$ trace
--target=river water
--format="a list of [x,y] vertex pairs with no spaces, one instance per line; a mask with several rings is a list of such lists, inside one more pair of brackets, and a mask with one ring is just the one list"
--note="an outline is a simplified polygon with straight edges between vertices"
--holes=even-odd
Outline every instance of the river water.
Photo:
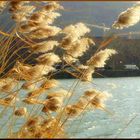
[[[74,93],[75,93],[70,102],[74,102],[78,97],[82,95],[85,90],[92,89],[92,88],[97,89],[101,91],[107,91],[107,92],[112,94],[111,98],[107,100],[106,104],[106,108],[112,113],[110,114],[102,110],[89,111],[74,119],[67,122],[67,126],[66,128],[68,137],[73,138],[129,138],[136,138],[140,137],[140,84],[139,86],[140,81],[140,77],[128,77],[124,78],[95,78],[93,79],[93,83],[81,83],[77,86],[76,87]],[[69,79],[65,80],[60,80],[60,86],[64,87],[65,89],[69,89],[76,80],[77,79]],[[1,126],[5,123],[4,122],[9,120],[8,117],[12,112],[7,112],[1,120],[0,122],[0,126]],[[4,130],[0,133],[0,137],[3,138],[6,136],[7,129],[5,125]],[[17,119],[17,124],[15,130],[19,128],[18,124],[23,124],[24,119],[19,119],[18,121]],[[38,109],[36,113],[40,112]],[[22,94],[21,96],[25,95],[26,94]],[[24,105],[22,104],[22,106],[26,106]],[[9,127],[9,125],[6,126]]]
[[[112,98],[110,98],[106,103],[106,105],[107,109],[114,115],[110,115],[109,113],[98,110],[94,111],[91,111],[86,113],[80,117],[74,120],[69,122],[68,133],[69,137],[74,138],[120,138],[124,137],[126,138],[130,137],[132,138],[136,138],[140,137],[140,84],[139,86],[140,81],[140,77],[128,77],[124,78],[99,78],[93,79],[93,84],[89,84],[81,83],[75,90],[76,95],[73,97],[81,95],[85,90],[95,88],[102,91],[106,91],[112,94]],[[71,86],[74,80],[61,80],[61,83],[66,87]]]

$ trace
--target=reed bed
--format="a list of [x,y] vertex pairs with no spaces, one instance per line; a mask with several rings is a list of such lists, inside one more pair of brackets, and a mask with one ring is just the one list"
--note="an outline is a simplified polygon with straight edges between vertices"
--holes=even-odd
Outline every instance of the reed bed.
[[[69,120],[77,118],[88,111],[99,109],[105,111],[109,112],[105,105],[105,101],[112,95],[95,89],[90,89],[86,91],[82,91],[81,96],[74,103],[70,103],[70,99],[75,95],[75,88],[82,82],[92,82],[92,76],[96,68],[103,67],[109,58],[117,53],[114,49],[105,48],[113,39],[112,37],[102,42],[93,55],[83,64],[78,60],[90,49],[88,48],[93,47],[97,43],[91,38],[87,37],[90,30],[87,24],[81,22],[61,28],[54,24],[54,21],[62,15],[58,12],[62,10],[65,11],[64,7],[61,6],[59,2],[33,1],[35,2],[14,0],[10,1],[0,1],[0,9],[1,13],[8,12],[11,18],[14,22],[14,25],[7,32],[3,32],[5,27],[0,28],[1,39],[0,56],[0,109],[1,107],[0,117],[1,121],[5,119],[7,120],[0,125],[0,136],[6,128],[6,131],[3,137],[10,138],[67,138],[68,136],[66,130],[67,125],[66,124]],[[139,18],[136,18],[139,10],[139,6],[135,6],[120,15],[118,20],[113,25],[113,27],[122,28],[133,25],[138,22]],[[65,72],[75,76],[76,80],[75,81],[69,90],[62,86],[57,79],[52,77],[59,72]],[[67,65],[71,67],[76,71],[72,72],[67,69]],[[57,64],[62,64],[62,68],[58,69],[56,67]],[[17,122],[21,123],[19,127],[17,127]],[[6,116],[9,111],[10,116]],[[130,16],[134,17],[133,19],[128,17]],[[121,19],[125,17],[125,21]],[[61,55],[57,52],[61,52]]]

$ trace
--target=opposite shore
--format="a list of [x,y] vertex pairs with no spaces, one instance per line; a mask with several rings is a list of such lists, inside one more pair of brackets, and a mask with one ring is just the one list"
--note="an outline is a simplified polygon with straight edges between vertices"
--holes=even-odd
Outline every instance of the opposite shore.
[[[93,78],[102,78],[117,77],[129,77],[140,76],[140,70],[96,70],[94,74],[93,73]],[[68,73],[64,72],[61,72],[56,74],[52,77],[54,78],[59,79],[71,79],[75,78],[75,77]]]

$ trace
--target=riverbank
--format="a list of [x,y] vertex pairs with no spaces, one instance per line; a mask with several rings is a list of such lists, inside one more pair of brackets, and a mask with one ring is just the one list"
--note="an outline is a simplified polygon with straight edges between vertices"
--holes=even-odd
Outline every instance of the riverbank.
[[[95,71],[95,73],[93,74],[93,78],[102,78],[117,77],[131,77],[140,76],[140,70],[99,70]],[[64,72],[61,72],[53,76],[53,78],[60,79],[71,79],[75,78],[75,77],[68,73]]]

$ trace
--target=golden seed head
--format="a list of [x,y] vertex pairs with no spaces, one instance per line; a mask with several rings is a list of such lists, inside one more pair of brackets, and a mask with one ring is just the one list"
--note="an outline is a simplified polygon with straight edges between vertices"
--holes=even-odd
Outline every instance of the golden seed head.
[[[31,45],[32,50],[34,50],[36,52],[44,52],[42,53],[47,52],[53,50],[54,47],[57,46],[58,46],[58,42],[56,41],[51,40],[47,41],[43,41],[32,46]],[[40,59],[42,56],[46,56],[44,55],[40,56]],[[38,59],[39,59],[39,58],[38,57]]]
[[29,90],[33,90],[34,89],[35,90],[36,89],[36,85],[31,82],[26,82],[22,85],[22,89]]
[[53,79],[49,80],[47,80],[41,84],[41,87],[45,89],[49,89],[57,86],[58,85],[58,81]]
[[39,20],[43,17],[41,16],[45,16],[45,15],[38,13],[33,13],[30,18],[30,20],[40,21]]
[[41,88],[37,88],[39,89],[36,89],[28,93],[28,97],[33,97],[31,98],[36,97],[37,97],[42,94],[44,93],[45,89]]
[[124,11],[121,13],[120,14],[118,17],[117,21],[115,21],[113,25],[111,26],[117,29],[120,29],[127,28],[136,24],[140,21],[140,13],[139,15],[140,11],[140,3],[136,3],[135,5],[130,8],[129,8],[125,11]]
[[36,132],[34,135],[35,138],[41,138],[43,134],[42,132]]
[[15,79],[9,78],[8,77],[6,78],[0,79],[0,91],[5,92],[11,92],[14,88],[16,86],[17,82]]
[[24,103],[31,104],[43,104],[44,102],[34,98],[26,98],[22,100]]
[[55,3],[57,2],[53,3],[50,3],[44,7],[44,10],[48,11],[46,12],[51,12],[55,10],[63,9],[64,8],[60,5],[58,4],[60,3]]
[[55,111],[57,111],[59,108],[60,110],[60,108],[62,104],[62,101],[64,101],[58,98],[54,97],[53,98],[47,99],[46,103],[45,101],[45,106],[43,107],[42,112]]
[[80,115],[80,114],[82,110],[75,105],[68,105],[65,110],[66,115],[68,115],[70,117],[74,117]]
[[93,97],[97,95],[98,93],[98,91],[94,89],[86,91],[85,91],[84,95],[88,97]]
[[40,117],[31,117],[27,120],[26,125],[28,127],[32,127],[36,125],[40,122]]
[[45,27],[39,27],[36,29],[30,32],[30,37],[36,39],[34,38],[39,39],[43,39],[57,35],[61,30],[61,29],[55,26],[50,26],[46,25]]
[[27,109],[25,107],[21,107],[23,108],[16,109],[14,113],[16,116],[23,116],[27,114]]
[[6,6],[8,2],[6,1],[0,1],[0,11],[3,11]]
[[94,68],[95,67],[104,67],[106,61],[113,55],[117,53],[114,49],[105,49],[103,50],[102,50],[98,52],[94,55],[87,61],[87,65]]
[[17,99],[18,98],[14,95],[11,95],[6,98],[4,98],[4,101],[9,104],[14,103]]
[[52,66],[57,63],[61,62],[61,61],[58,55],[57,55],[53,53],[46,53],[48,54],[44,54],[38,57],[38,59],[37,59],[39,64],[43,64],[46,65],[47,63],[48,66]]

